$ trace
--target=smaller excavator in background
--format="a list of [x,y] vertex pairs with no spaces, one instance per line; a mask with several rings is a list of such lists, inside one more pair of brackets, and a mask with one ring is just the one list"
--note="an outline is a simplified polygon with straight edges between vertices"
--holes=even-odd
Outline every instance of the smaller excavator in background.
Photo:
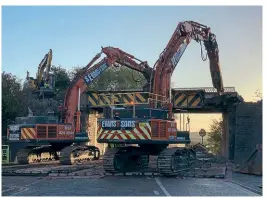
[[[148,101],[144,103],[137,103],[137,98],[140,97],[140,93],[132,93],[132,101],[129,105],[122,102],[113,100],[112,94],[103,95],[106,101],[112,101],[104,107],[104,117],[98,120],[97,127],[97,142],[102,143],[126,145],[121,147],[108,149],[105,153],[103,160],[103,164],[105,171],[110,173],[121,172],[132,170],[139,170],[148,166],[150,155],[157,156],[157,168],[160,174],[167,176],[177,175],[181,171],[190,169],[195,159],[195,154],[193,150],[187,147],[181,148],[169,148],[169,145],[178,144],[189,144],[190,140],[188,131],[178,131],[178,124],[174,119],[173,114],[171,88],[171,77],[175,68],[189,43],[194,40],[200,43],[204,43],[210,62],[210,69],[213,85],[217,90],[219,96],[224,92],[219,60],[219,51],[215,35],[211,32],[209,27],[192,21],[179,22],[169,42],[164,50],[160,55],[153,68],[149,67],[146,61],[142,61],[123,51],[118,48],[110,47],[106,47],[90,61],[72,81],[65,94],[64,105],[60,107],[60,117],[48,117],[33,121],[8,126],[8,135],[10,142],[16,143],[21,145],[17,155],[18,162],[21,164],[27,164],[33,161],[41,161],[46,159],[42,154],[49,153],[49,159],[54,158],[59,160],[61,164],[65,165],[74,164],[78,161],[84,161],[91,160],[90,155],[93,155],[93,159],[98,160],[100,152],[98,148],[94,146],[88,146],[88,136],[87,132],[82,132],[80,120],[81,115],[80,104],[80,97],[82,93],[86,91],[87,86],[100,76],[106,69],[112,66],[124,65],[143,74],[148,83],[143,88],[147,90]],[[99,58],[103,52],[106,56],[102,60],[93,66],[94,62]]]
[[37,95],[38,98],[50,98],[54,96],[55,94],[54,90],[55,84],[55,76],[51,71],[52,53],[52,49],[49,50],[49,51],[44,57],[40,63],[38,67],[38,70],[36,74],[36,78],[31,77],[30,78],[29,73],[27,70],[26,84],[25,82],[26,87],[31,88],[33,93],[33,94]]

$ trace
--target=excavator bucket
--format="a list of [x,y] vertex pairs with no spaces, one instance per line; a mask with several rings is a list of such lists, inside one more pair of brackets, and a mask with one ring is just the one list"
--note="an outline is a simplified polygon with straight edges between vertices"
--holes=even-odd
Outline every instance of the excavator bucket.
[[257,147],[250,157],[246,161],[246,162],[236,169],[235,172],[243,173],[247,174],[262,175],[262,145],[257,145]]

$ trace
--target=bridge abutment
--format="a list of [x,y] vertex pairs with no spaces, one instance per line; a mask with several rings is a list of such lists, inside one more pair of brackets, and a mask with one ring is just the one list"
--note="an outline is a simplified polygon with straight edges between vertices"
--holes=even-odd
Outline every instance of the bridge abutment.
[[92,145],[93,145],[99,148],[101,156],[102,155],[103,155],[105,151],[105,149],[107,145],[102,143],[98,143],[97,140],[97,121],[101,114],[99,111],[95,110],[90,110],[88,115],[87,124],[87,129],[88,135],[90,142],[87,144]]
[[236,124],[236,106],[230,108],[229,107],[227,111],[222,113],[223,123],[223,127],[221,141],[221,146],[220,144],[221,149],[219,150],[221,150],[220,154],[230,160],[233,160],[234,158],[235,144]]
[[255,102],[257,103],[249,102],[244,102],[236,106],[230,107],[222,114],[223,120],[223,131],[221,141],[221,150],[220,154],[228,159],[237,163],[241,163],[248,159],[249,157],[254,151],[257,145],[258,144],[262,144],[262,102]]

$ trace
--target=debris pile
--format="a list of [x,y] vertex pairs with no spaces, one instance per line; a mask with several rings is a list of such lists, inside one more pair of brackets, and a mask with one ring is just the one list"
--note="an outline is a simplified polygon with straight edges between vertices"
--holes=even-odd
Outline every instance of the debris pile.
[[227,168],[227,160],[223,157],[216,156],[211,153],[209,153],[205,146],[199,143],[191,147],[196,152],[196,159],[193,166],[191,170],[187,171],[181,173],[180,176],[189,177],[195,177],[224,178],[226,174]]
[[259,143],[256,147],[256,148],[246,161],[242,164],[237,164],[233,169],[234,172],[244,173],[247,174],[262,175],[262,145],[260,144]]

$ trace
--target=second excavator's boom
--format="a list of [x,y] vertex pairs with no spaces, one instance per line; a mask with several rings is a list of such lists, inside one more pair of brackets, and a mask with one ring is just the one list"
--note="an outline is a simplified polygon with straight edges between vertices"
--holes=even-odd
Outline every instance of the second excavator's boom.
[[[151,71],[152,73],[152,68],[148,66],[147,62],[143,62],[131,55],[123,51],[118,48],[110,47],[106,47],[101,49],[103,50],[98,54],[82,69],[81,69],[79,73],[72,82],[66,92],[65,97],[63,111],[64,112],[62,118],[64,123],[71,123],[75,124],[76,128],[76,132],[80,132],[80,95],[86,90],[87,86],[100,76],[108,67],[112,66],[116,66],[116,64],[123,65],[128,67],[134,70],[141,72],[149,82]],[[99,59],[103,52],[106,56],[102,60],[93,66],[92,66],[98,58]],[[74,118],[77,118],[75,123]]]
[[52,49],[50,49],[48,53],[45,56],[40,63],[38,67],[38,71],[36,75],[37,82],[40,83],[43,77],[43,74],[45,70],[45,72],[44,81],[49,80],[49,72],[51,67],[52,57]]
[[201,43],[203,42],[205,47],[207,51],[207,55],[210,61],[210,70],[213,86],[217,89],[218,95],[224,91],[222,77],[220,68],[219,57],[219,52],[218,45],[216,40],[216,36],[211,32],[209,27],[192,21],[187,21],[183,22],[180,22],[163,52],[161,54],[155,65],[155,75],[150,78],[154,80],[151,88],[154,94],[158,94],[164,96],[168,98],[170,97],[170,83],[171,76],[176,66],[191,40],[195,40],[195,41],[200,43],[201,47],[202,59],[205,60],[203,56],[202,46]]

